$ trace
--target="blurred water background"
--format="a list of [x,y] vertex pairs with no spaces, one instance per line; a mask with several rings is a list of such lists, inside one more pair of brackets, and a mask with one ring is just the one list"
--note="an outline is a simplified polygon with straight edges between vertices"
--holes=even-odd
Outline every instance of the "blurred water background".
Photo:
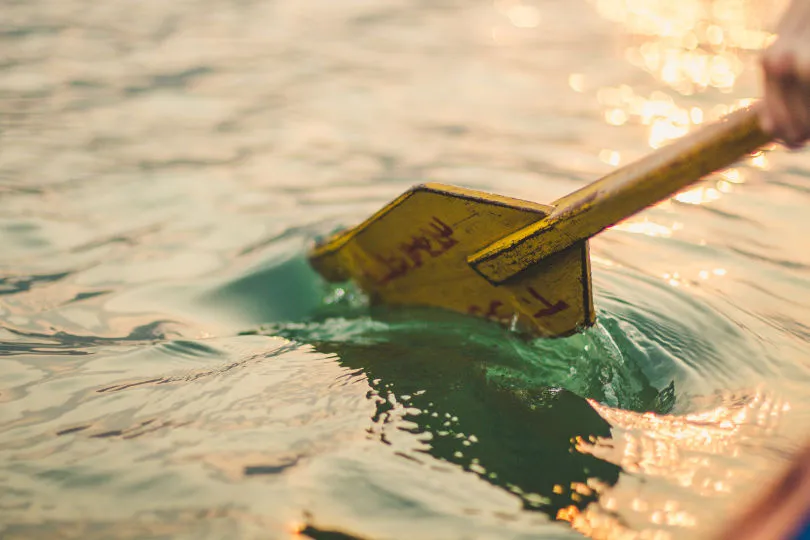
[[442,313],[372,308],[351,286],[328,286],[308,268],[304,253],[315,237],[361,220],[413,184],[435,180],[546,203],[759,95],[757,52],[767,41],[783,4],[756,0],[175,0],[1,0],[0,52],[0,536],[4,538],[421,538],[701,538],[750,498],[809,436],[810,340],[810,155],[771,148],[600,235],[591,244],[599,325],[565,340],[526,341],[492,324]]

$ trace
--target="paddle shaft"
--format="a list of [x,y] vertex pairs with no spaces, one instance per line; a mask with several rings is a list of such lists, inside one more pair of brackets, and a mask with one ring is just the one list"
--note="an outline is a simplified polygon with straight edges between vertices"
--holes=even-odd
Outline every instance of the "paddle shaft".
[[552,203],[555,208],[548,216],[493,243],[468,257],[469,264],[492,283],[501,283],[541,260],[589,238],[603,230],[674,194],[708,174],[728,166],[771,141],[771,137],[764,133],[759,126],[756,110],[752,107],[734,112],[717,122],[707,125],[644,157]]

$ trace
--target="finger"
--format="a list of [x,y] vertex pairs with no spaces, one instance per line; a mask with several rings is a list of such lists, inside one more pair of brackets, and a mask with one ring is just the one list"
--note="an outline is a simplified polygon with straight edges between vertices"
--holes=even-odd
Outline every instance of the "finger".
[[810,137],[810,52],[805,44],[810,44],[810,28],[806,25],[798,39],[805,45],[797,50],[796,54],[794,67],[796,78],[796,104],[797,116],[801,124],[802,130],[802,144]]
[[783,101],[787,115],[785,133],[783,138],[786,144],[792,148],[796,148],[802,144],[807,136],[808,126],[810,119],[804,94],[805,90],[797,76],[788,76],[783,79],[781,86],[783,94]]
[[[763,97],[757,111],[761,128],[766,133],[775,137],[775,122],[771,113],[768,101],[769,93],[765,91]],[[767,83],[768,82],[763,82],[763,88]]]
[[763,59],[764,85],[763,129],[765,129],[776,138],[788,142],[795,138],[790,112],[787,107],[786,92],[790,79],[793,78],[792,72],[793,60],[792,55],[784,48],[782,40],[779,40],[765,52]]
[[782,80],[778,78],[766,78],[765,84],[764,109],[766,119],[762,127],[778,140],[787,142],[792,139],[793,135],[790,123],[790,115],[786,105],[784,89]]
[[796,102],[794,106],[796,111],[796,116],[800,126],[799,140],[797,144],[804,145],[810,138],[810,82],[805,82],[801,80],[797,79]]

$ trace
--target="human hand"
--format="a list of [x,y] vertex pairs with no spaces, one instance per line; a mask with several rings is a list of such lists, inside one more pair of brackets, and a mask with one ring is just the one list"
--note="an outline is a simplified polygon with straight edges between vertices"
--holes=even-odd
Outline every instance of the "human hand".
[[764,97],[759,112],[761,125],[764,130],[790,147],[796,148],[804,144],[810,137],[810,0],[792,0],[777,29],[777,38],[764,52],[761,60],[764,78]]

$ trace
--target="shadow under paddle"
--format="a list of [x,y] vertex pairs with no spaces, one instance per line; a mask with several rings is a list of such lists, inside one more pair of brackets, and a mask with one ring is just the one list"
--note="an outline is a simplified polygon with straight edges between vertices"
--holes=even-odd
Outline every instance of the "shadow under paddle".
[[[308,323],[272,328],[270,333],[310,344],[320,352],[335,354],[344,366],[364,371],[371,385],[377,406],[374,422],[383,424],[404,416],[394,414],[397,402],[406,405],[404,420],[394,428],[426,436],[426,453],[437,459],[455,464],[520,497],[525,508],[542,511],[554,518],[559,509],[574,505],[583,508],[596,495],[571,492],[571,485],[594,479],[610,484],[616,483],[619,467],[574,450],[574,439],[610,436],[609,426],[583,398],[562,387],[511,379],[502,375],[505,366],[519,369],[527,344],[494,325],[436,310],[374,310],[372,317],[334,317]],[[382,442],[387,442],[384,428],[379,435]]]

